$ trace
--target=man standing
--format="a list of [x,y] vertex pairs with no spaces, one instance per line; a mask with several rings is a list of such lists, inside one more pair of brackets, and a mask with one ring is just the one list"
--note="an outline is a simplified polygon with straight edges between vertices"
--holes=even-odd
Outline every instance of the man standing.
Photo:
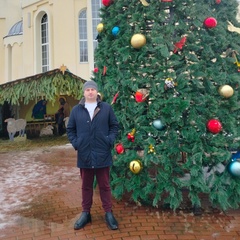
[[78,105],[74,106],[71,112],[67,128],[67,132],[68,138],[75,150],[77,150],[77,166],[79,167],[82,180],[82,213],[80,217],[75,223],[74,228],[76,230],[83,228],[87,223],[91,222],[91,216],[90,211],[93,200],[93,187],[94,177],[96,174],[96,179],[98,183],[102,205],[105,212],[105,219],[107,224],[110,229],[114,230],[118,229],[118,224],[112,212],[112,207],[110,183],[110,178],[109,174],[112,163],[111,149],[117,136],[119,127],[118,122],[111,106],[107,102],[102,102],[98,94],[98,88],[96,82],[92,81],[88,81],[83,85],[84,96],[81,100]]
[[58,111],[55,115],[56,122],[58,125],[58,132],[61,137],[66,131],[64,124],[64,118],[69,117],[70,113],[69,105],[68,104],[65,97],[60,97],[62,98],[59,98],[60,107],[59,107]]

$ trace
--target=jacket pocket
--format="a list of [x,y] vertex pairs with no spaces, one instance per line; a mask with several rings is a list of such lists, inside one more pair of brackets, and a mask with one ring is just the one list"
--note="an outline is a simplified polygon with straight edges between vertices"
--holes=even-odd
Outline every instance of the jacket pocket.
[[100,132],[97,136],[96,141],[96,145],[98,149],[101,148],[103,149],[101,150],[110,150],[108,149],[112,146],[111,145],[109,137],[101,133],[100,135]]

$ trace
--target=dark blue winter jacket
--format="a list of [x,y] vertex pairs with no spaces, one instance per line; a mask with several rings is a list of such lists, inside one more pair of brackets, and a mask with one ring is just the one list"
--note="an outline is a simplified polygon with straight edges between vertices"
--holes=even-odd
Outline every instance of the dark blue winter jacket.
[[98,99],[97,103],[92,120],[91,119],[87,109],[85,107],[85,98],[83,98],[78,105],[74,106],[72,110],[70,115],[69,120],[67,127],[67,135],[70,142],[74,148],[77,152],[77,166],[80,168],[101,168],[113,165],[112,164],[112,158],[111,151],[118,133],[119,125],[115,115],[111,106],[107,102],[102,102]]

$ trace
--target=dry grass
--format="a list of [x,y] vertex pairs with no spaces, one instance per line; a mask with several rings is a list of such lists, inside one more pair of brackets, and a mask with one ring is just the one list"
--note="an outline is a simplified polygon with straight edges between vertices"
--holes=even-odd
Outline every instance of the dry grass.
[[64,136],[54,136],[44,137],[31,139],[27,139],[21,138],[23,139],[17,138],[15,138],[14,141],[6,140],[1,140],[0,138],[0,153],[8,152],[13,151],[21,151],[34,150],[35,148],[39,148],[55,146],[63,145],[69,143],[69,142],[66,135]]

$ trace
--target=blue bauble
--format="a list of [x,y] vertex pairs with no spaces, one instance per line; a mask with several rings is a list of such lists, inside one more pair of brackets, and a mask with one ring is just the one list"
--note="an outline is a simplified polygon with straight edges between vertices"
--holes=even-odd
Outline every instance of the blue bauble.
[[164,128],[165,127],[163,123],[160,119],[155,119],[157,120],[154,120],[152,124],[153,124],[154,127],[158,130],[163,130]]
[[240,160],[240,151],[239,151],[234,154],[232,154],[232,161],[239,160]]
[[118,26],[115,26],[114,28],[113,26],[112,33],[115,37],[117,34],[118,34],[120,30]]
[[232,176],[239,177],[240,177],[240,161],[236,160],[235,161],[231,161],[228,165],[227,168],[229,172]]

